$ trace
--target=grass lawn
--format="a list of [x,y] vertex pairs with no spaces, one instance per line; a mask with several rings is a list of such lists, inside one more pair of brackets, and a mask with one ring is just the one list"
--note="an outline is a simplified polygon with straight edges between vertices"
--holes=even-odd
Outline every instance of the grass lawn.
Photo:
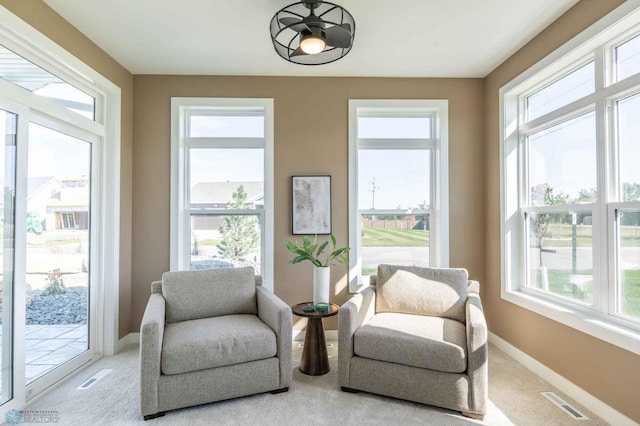
[[622,312],[626,315],[632,316],[636,318],[640,318],[640,270],[624,270],[622,276]]
[[[544,248],[561,247],[572,247],[573,242],[571,238],[544,238],[543,246]],[[626,238],[621,239],[621,247],[640,247],[640,239]],[[577,237],[576,242],[576,247],[592,247],[592,237]]]
[[[572,247],[573,242],[571,238],[545,238],[543,244],[543,248],[552,247]],[[578,237],[576,240],[576,247],[592,247],[592,239],[585,237]]]
[[362,275],[365,276],[376,275],[377,273],[377,267],[364,267],[366,268],[362,268]]
[[46,245],[58,245],[77,244],[85,242],[86,242],[86,239],[82,240],[78,238],[62,238],[60,239],[54,239],[48,240],[46,241]]
[[[585,284],[584,292],[574,287],[570,280],[572,273],[570,270],[548,270],[549,291],[556,294],[586,302],[591,302],[593,295],[592,283]],[[624,270],[622,274],[622,290],[621,294],[622,300],[622,313],[626,315],[640,319],[640,270]],[[592,270],[578,270],[575,275],[592,275]],[[539,281],[539,271],[534,278]]]
[[[572,247],[572,237],[573,229],[572,225],[566,225],[551,224],[549,228],[543,243],[543,247]],[[640,226],[623,226],[619,229],[622,247],[640,247]],[[584,226],[580,225],[576,227],[577,247],[588,247],[592,246],[592,230],[591,226]]]
[[367,228],[362,228],[362,247],[429,247],[429,231],[421,230],[391,229]]
[[203,246],[216,246],[223,240],[217,239],[204,239],[206,240],[202,240],[198,241],[198,245]]

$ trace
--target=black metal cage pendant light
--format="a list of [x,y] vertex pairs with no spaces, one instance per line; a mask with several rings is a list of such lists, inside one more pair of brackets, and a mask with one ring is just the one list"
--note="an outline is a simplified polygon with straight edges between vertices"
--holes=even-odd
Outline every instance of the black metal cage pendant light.
[[320,65],[335,61],[345,56],[352,49],[355,33],[355,22],[353,17],[347,10],[333,3],[322,1],[310,1],[306,0],[289,5],[277,12],[272,19],[270,25],[270,31],[273,44],[276,51],[281,57],[291,62],[304,65]]

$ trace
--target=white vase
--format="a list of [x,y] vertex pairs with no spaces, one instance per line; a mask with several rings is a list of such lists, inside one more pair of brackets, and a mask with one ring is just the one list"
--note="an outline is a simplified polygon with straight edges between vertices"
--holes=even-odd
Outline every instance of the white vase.
[[313,275],[313,304],[322,303],[329,303],[330,277],[330,269],[328,266],[322,267],[314,266]]

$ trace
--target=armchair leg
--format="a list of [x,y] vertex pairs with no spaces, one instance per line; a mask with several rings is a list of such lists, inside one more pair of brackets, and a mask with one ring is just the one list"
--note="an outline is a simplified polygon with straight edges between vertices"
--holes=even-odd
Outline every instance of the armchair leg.
[[483,421],[484,417],[484,415],[480,414],[465,412],[461,412],[462,415],[473,419]]
[[273,394],[277,394],[286,392],[290,389],[288,387],[284,387],[284,388],[274,390],[269,393]]
[[341,390],[344,392],[351,393],[359,393],[360,391],[356,389],[351,388],[343,386],[341,386]]
[[148,415],[144,415],[144,419],[145,421],[165,416],[165,412],[159,412],[157,413]]

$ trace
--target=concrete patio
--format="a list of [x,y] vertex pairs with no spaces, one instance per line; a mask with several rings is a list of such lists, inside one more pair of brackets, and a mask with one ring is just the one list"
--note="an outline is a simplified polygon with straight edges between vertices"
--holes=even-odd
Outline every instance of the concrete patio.
[[25,373],[25,379],[27,384],[33,381],[85,351],[88,346],[87,324],[76,324],[74,325],[27,325],[25,335],[25,356],[26,360]]

